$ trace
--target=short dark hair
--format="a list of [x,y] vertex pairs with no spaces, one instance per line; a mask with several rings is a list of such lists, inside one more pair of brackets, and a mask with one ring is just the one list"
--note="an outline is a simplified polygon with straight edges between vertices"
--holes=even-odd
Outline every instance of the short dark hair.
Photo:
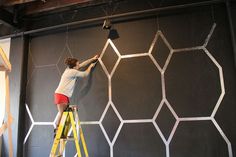
[[66,65],[71,69],[75,67],[78,60],[75,58],[66,58],[64,64],[65,62],[65,66]]

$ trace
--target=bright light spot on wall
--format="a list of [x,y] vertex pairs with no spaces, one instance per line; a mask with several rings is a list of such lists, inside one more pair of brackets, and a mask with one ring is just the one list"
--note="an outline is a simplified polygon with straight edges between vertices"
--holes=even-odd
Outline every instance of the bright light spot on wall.
[[[5,91],[6,87],[5,89],[5,72],[0,72],[0,127],[1,127],[5,114],[5,93],[6,95]],[[10,41],[11,41],[9,37],[8,39],[6,39],[0,40],[0,45],[2,49],[3,49],[6,54],[6,55],[9,59],[10,47]]]

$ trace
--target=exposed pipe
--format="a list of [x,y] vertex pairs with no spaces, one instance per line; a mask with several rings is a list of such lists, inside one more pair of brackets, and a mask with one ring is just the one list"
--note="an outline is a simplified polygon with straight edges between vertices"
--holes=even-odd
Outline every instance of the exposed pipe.
[[68,26],[75,26],[77,25],[101,21],[101,25],[103,21],[108,18],[111,19],[121,18],[123,17],[148,14],[149,15],[157,12],[166,11],[177,9],[181,9],[191,7],[195,7],[209,5],[213,4],[222,3],[226,1],[224,0],[212,0],[210,1],[199,2],[195,3],[187,4],[172,6],[157,8],[131,12],[119,14],[103,17],[93,18],[85,20],[78,21],[67,23],[62,24],[54,26],[47,27],[33,30],[22,32],[17,33],[0,37],[0,39],[15,37],[37,33],[46,31],[58,29],[67,27]]
[[230,32],[231,36],[232,46],[234,54],[234,62],[236,68],[236,41],[234,29],[232,20],[231,7],[229,0],[226,0],[226,6],[228,17]]

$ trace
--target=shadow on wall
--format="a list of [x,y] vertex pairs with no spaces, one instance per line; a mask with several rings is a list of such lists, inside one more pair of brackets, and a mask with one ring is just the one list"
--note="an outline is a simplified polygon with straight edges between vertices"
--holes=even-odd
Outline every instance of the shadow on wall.
[[109,39],[114,40],[120,38],[118,31],[115,29],[111,29],[109,32],[108,37]]
[[84,78],[79,78],[77,79],[75,88],[73,94],[71,98],[71,104],[73,104],[78,105],[80,101],[81,100],[85,97],[91,88],[93,83],[92,79],[93,75],[94,68],[89,75],[88,77]]

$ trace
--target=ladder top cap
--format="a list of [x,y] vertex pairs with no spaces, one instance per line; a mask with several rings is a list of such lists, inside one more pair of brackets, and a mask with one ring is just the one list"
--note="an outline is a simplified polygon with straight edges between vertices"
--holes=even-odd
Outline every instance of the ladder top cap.
[[78,105],[69,105],[69,108],[74,109],[78,109],[79,108]]

